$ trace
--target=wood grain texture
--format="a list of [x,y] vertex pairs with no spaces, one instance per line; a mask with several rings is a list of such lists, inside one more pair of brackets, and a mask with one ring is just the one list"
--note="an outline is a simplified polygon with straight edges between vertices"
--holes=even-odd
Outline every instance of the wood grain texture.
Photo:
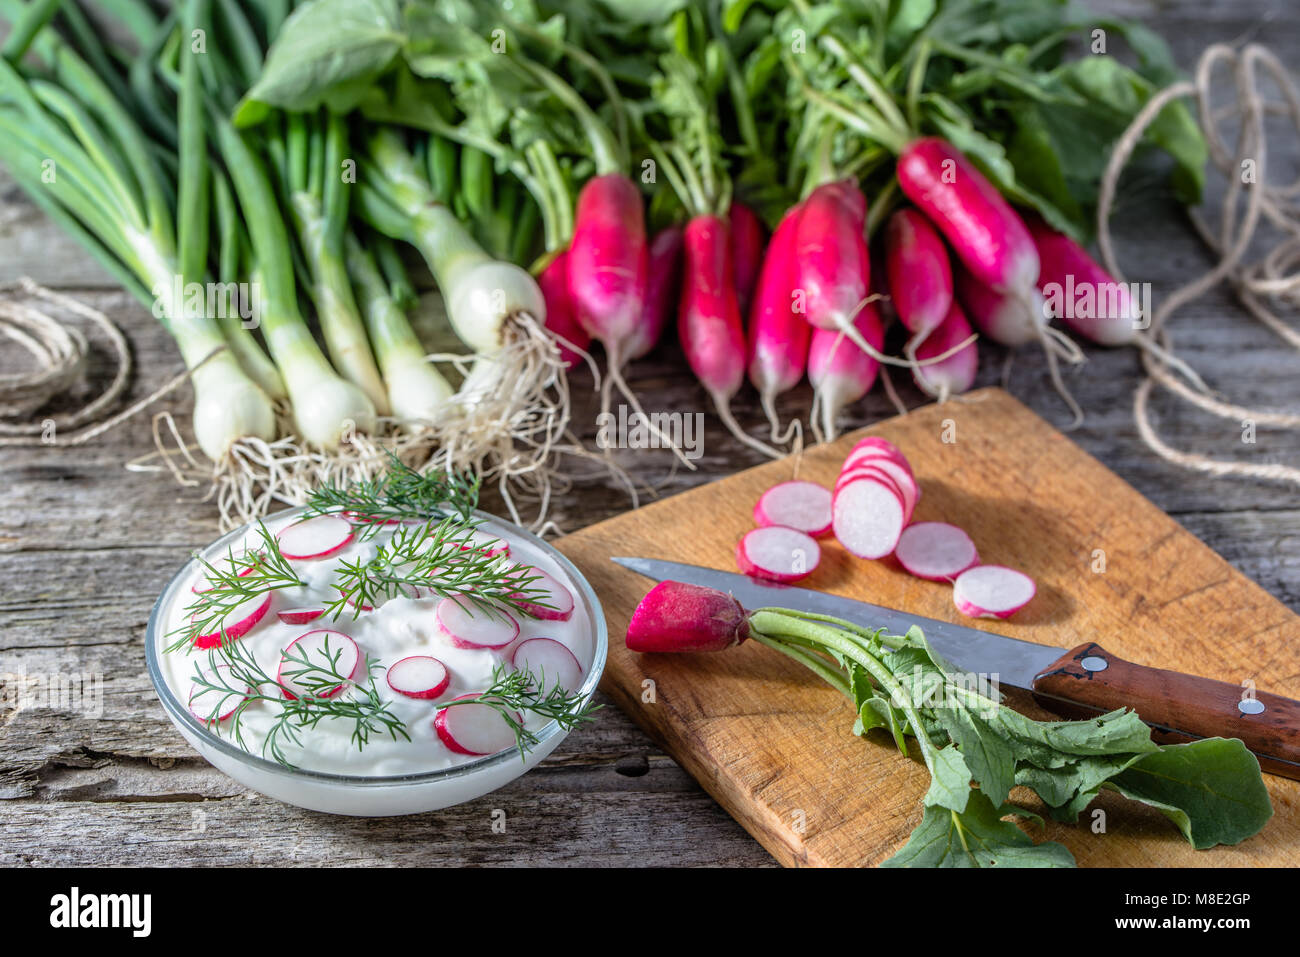
[[[79,449],[0,449],[0,696],[9,676],[94,671],[103,675],[103,715],[94,719],[59,708],[0,709],[0,864],[366,864],[549,863],[754,866],[773,859],[619,710],[609,706],[596,724],[576,730],[547,762],[507,790],[463,807],[389,823],[346,822],[243,796],[225,777],[198,759],[165,719],[145,676],[142,637],[147,610],[174,569],[216,535],[216,514],[199,489],[179,489],[162,475],[127,472],[122,464],[152,451],[147,414]],[[1214,481],[1182,471],[1146,450],[1132,424],[1132,396],[1141,365],[1133,350],[1085,347],[1089,362],[1066,376],[1089,418],[1070,437],[1281,601],[1300,611],[1300,507],[1291,488],[1263,483]],[[128,334],[138,368],[123,404],[147,395],[183,367],[174,343],[142,306],[121,292],[89,256],[39,212],[0,169],[0,281],[28,274],[108,313]],[[1292,408],[1298,400],[1295,356],[1216,288],[1181,310],[1172,322],[1179,352],[1220,392],[1243,404]],[[1169,39],[1178,64],[1189,69],[1208,43],[1263,40],[1288,63],[1300,62],[1300,25],[1291,0],[1084,0],[1087,10],[1136,18]],[[696,471],[673,470],[669,455],[643,450],[616,450],[619,463],[667,495],[704,485],[762,460],[723,429],[670,341],[628,369],[629,382],[650,410],[701,411],[707,416],[704,452]],[[1153,284],[1157,297],[1207,268],[1211,261],[1165,190],[1122,189],[1113,227],[1128,277]],[[1260,431],[1256,445],[1243,445],[1237,423],[1214,419],[1159,391],[1152,399],[1156,427],[1170,444],[1217,457],[1300,464],[1295,433]],[[577,482],[554,499],[552,515],[563,529],[576,530],[627,510],[624,492],[599,477]],[[1068,421],[1037,349],[1019,350],[1005,383],[1020,400],[1054,422]],[[591,446],[597,407],[588,373],[573,376],[574,431]],[[845,427],[864,427],[893,413],[879,388],[844,413]],[[1008,351],[982,342],[979,385],[1001,383]],[[1294,175],[1300,152],[1281,138],[1269,154],[1279,179]],[[732,403],[738,419],[759,434],[763,416],[748,388]],[[807,415],[812,395],[804,385],[780,399],[781,416]],[[1300,678],[1300,662],[1280,651],[1264,664],[1293,683]],[[183,388],[149,411],[171,411],[184,424],[192,398]],[[485,836],[487,817],[502,800],[511,819],[507,835]],[[417,328],[432,352],[446,334],[433,314]],[[0,343],[0,366],[27,366],[19,348]],[[90,362],[91,385],[102,387],[109,372],[98,350]],[[925,401],[905,377],[895,377],[904,401],[913,407]],[[823,727],[840,733],[842,708],[836,704]],[[193,827],[196,807],[208,811],[206,838]],[[917,808],[910,793],[891,805],[904,814]],[[1151,815],[1148,828],[1168,835],[1164,819]],[[537,813],[515,814],[509,809],[525,803]]]
[[[927,407],[868,429],[893,441],[908,455],[923,489],[915,520],[949,520],[970,532],[985,562],[1024,568],[1039,581],[1037,597],[1011,620],[974,626],[1045,644],[1070,647],[1093,639],[1135,663],[1165,667],[1300,698],[1293,648],[1300,637],[1300,619],[1099,463],[1003,391],[989,388],[950,405]],[[575,533],[557,543],[592,581],[604,604],[612,639],[603,689],[699,780],[778,860],[787,865],[873,865],[893,854],[917,823],[928,778],[923,764],[903,758],[882,736],[861,740],[851,735],[852,713],[842,697],[783,656],[754,644],[716,655],[636,655],[620,645],[630,614],[651,583],[607,560],[615,554],[664,558],[733,570],[735,541],[753,524],[749,508],[766,487],[795,475],[830,485],[857,434],[793,460],[770,463]],[[1081,864],[1161,866],[1300,865],[1300,782],[1268,778],[1277,814],[1262,833],[1237,847],[1194,852],[1165,819],[1122,801],[1098,800],[1107,817],[1106,834],[1095,834],[1086,826],[1047,825],[1046,837],[1066,843]],[[852,557],[832,540],[823,540],[823,563],[802,584],[939,619],[964,621],[953,608],[950,586],[909,577],[892,559],[870,563]],[[1012,702],[1044,718],[1023,695]]]

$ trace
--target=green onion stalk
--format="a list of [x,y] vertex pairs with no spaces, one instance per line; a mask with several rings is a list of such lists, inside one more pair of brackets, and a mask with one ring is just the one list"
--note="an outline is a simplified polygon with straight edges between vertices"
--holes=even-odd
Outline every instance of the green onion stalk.
[[[216,462],[222,460],[234,444],[247,437],[274,439],[275,418],[270,397],[243,371],[217,324],[206,313],[204,296],[186,295],[188,285],[205,280],[207,230],[178,229],[172,206],[179,187],[191,208],[175,212],[189,216],[204,206],[197,194],[205,193],[203,163],[196,159],[192,142],[181,145],[182,184],[174,183],[135,119],[97,72],[53,31],[29,19],[36,8],[52,16],[52,4],[25,6],[8,2],[1,9],[23,27],[18,42],[7,44],[0,65],[0,159],[33,200],[81,243],[116,278],[151,310],[174,338],[190,373],[195,394],[194,431],[201,450]],[[19,67],[29,43],[44,62],[45,71]],[[185,76],[193,82],[193,70],[185,69]]]

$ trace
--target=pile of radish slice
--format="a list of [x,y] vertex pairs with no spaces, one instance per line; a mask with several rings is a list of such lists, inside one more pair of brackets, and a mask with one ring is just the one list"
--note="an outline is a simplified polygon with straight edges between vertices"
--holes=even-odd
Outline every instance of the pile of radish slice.
[[857,443],[846,458],[832,492],[807,480],[783,482],[767,490],[754,506],[754,518],[760,527],[744,535],[737,547],[737,564],[744,574],[789,584],[811,574],[820,562],[820,547],[814,538],[831,531],[848,553],[874,561],[893,555],[904,570],[918,578],[954,584],[954,605],[967,616],[1006,618],[1029,602],[1037,589],[1032,577],[1002,565],[981,565],[977,547],[963,529],[949,523],[933,521],[912,522],[922,492],[908,460],[896,446],[883,438],[868,436]]

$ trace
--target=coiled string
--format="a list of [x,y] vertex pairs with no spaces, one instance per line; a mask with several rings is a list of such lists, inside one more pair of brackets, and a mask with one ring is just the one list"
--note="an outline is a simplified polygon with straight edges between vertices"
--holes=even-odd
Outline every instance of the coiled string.
[[[1123,282],[1109,230],[1109,219],[1119,177],[1144,133],[1166,105],[1184,97],[1193,97],[1212,164],[1226,180],[1217,234],[1196,211],[1188,211],[1196,232],[1219,260],[1212,269],[1168,294],[1151,316],[1150,333],[1164,351],[1172,355],[1173,349],[1166,321],[1180,308],[1226,280],[1246,310],[1292,347],[1300,351],[1300,333],[1264,304],[1268,298],[1300,308],[1300,179],[1285,185],[1270,184],[1266,179],[1267,142],[1265,124],[1268,115],[1286,115],[1300,138],[1300,92],[1283,65],[1266,47],[1252,43],[1239,51],[1223,43],[1206,48],[1199,61],[1193,81],[1175,83],[1153,96],[1118,141],[1104,173],[1098,204],[1098,245],[1106,267],[1117,281]],[[1143,350],[1142,359],[1147,376],[1134,393],[1134,412],[1137,429],[1146,445],[1163,458],[1180,466],[1214,476],[1241,476],[1300,485],[1300,469],[1282,465],[1219,460],[1175,449],[1159,438],[1149,419],[1148,400],[1155,382],[1206,412],[1238,422],[1283,429],[1300,428],[1300,414],[1281,410],[1246,408],[1177,378],[1156,350]],[[1258,263],[1242,261],[1263,219],[1285,235]],[[1216,68],[1228,67],[1236,101],[1217,109],[1212,102]],[[1262,68],[1279,90],[1282,101],[1262,99],[1258,75]],[[1237,121],[1236,144],[1230,148],[1219,127],[1226,120]],[[1243,173],[1253,164],[1254,177],[1248,183]]]

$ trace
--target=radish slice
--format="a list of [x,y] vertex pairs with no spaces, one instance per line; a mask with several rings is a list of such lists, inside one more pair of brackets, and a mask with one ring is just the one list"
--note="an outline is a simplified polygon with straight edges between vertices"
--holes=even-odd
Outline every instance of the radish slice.
[[320,607],[303,607],[299,608],[285,609],[277,612],[277,616],[282,623],[296,625],[309,623],[319,618],[325,613],[325,609]]
[[440,630],[456,647],[497,649],[507,646],[518,637],[519,629],[517,621],[505,611],[498,609],[492,611],[476,606],[465,596],[443,598],[437,605],[436,620]]
[[515,670],[531,672],[538,680],[540,687],[544,691],[557,685],[569,691],[580,687],[583,675],[583,669],[573,653],[562,643],[548,638],[531,638],[520,643],[514,651],[512,662]]
[[480,552],[488,557],[509,556],[510,550],[508,543],[484,531],[476,529],[471,532],[470,539],[474,544],[463,548],[463,550]]
[[824,487],[813,482],[798,480],[783,482],[767,490],[754,506],[754,520],[761,526],[779,525],[800,530],[814,536],[819,536],[831,531],[831,492]]
[[[196,594],[202,594],[212,589],[213,584],[208,574],[205,573],[203,577],[192,586],[191,590]],[[252,573],[256,565],[254,564],[248,564],[236,572],[237,577],[245,577]],[[245,555],[236,561],[246,561],[249,556]],[[230,559],[223,559],[228,565]],[[217,563],[213,563],[215,568]]]
[[431,656],[411,656],[402,659],[390,666],[387,672],[387,684],[395,691],[405,696],[417,699],[433,699],[444,693],[450,682],[450,672],[442,662]]
[[972,617],[1006,618],[1029,602],[1036,594],[1036,585],[1032,578],[1019,571],[1000,565],[979,565],[962,572],[954,582],[954,603],[962,614]]
[[869,465],[883,472],[893,480],[904,496],[909,520],[921,498],[921,490],[919,484],[908,467],[900,465],[892,459],[877,458],[869,461]]
[[[221,708],[216,721],[224,721],[233,715],[241,703],[246,700],[250,690],[246,685],[243,695],[225,693],[219,690],[200,686],[192,676],[190,692],[187,701],[187,706],[192,715],[205,724],[209,724],[214,709]],[[238,687],[231,680],[232,668],[229,663],[221,662],[216,664],[215,671],[219,676],[219,682],[232,687]],[[197,668],[206,680],[214,672],[201,665]]]
[[847,456],[841,470],[843,472],[863,464],[878,464],[881,460],[891,462],[911,474],[912,470],[910,463],[900,454],[888,451],[882,448],[872,446],[853,451]]
[[906,570],[916,577],[937,581],[950,581],[979,563],[978,553],[973,542],[963,530],[951,524],[939,522],[920,522],[908,526],[900,537],[895,556]]
[[833,501],[833,529],[836,537],[847,550],[862,558],[877,559],[893,553],[906,522],[906,515],[901,493],[873,477],[851,479],[837,489]]
[[[283,654],[277,675],[277,681],[286,697],[294,701],[300,695],[312,695],[311,681],[304,685],[301,678],[314,678],[320,673],[313,671],[304,675],[296,676],[292,673],[304,671],[300,660],[288,660],[285,656],[292,654],[298,659],[305,658],[311,664],[321,668],[332,667],[335,672],[349,680],[354,676],[361,661],[361,655],[358,647],[350,636],[327,628],[307,632],[290,643]],[[344,683],[316,694],[320,698],[331,698],[344,688]]]
[[320,559],[335,553],[350,543],[353,537],[353,530],[351,524],[337,515],[321,515],[297,523],[282,530],[277,537],[282,555],[290,559]]
[[[514,732],[503,716],[490,706],[473,703],[441,708],[434,718],[434,727],[440,739],[448,749],[459,754],[478,756],[493,754],[514,746],[516,741]],[[479,697],[474,694],[460,696],[454,700],[459,701]],[[522,718],[516,714],[517,720],[522,724]]]
[[792,582],[804,578],[815,570],[820,561],[820,546],[810,535],[797,529],[773,525],[752,530],[741,539],[737,546],[737,563],[741,572],[754,577],[781,582]]
[[211,633],[200,635],[195,638],[194,644],[195,648],[206,649],[221,645],[223,630],[226,640],[235,640],[246,634],[261,621],[271,604],[271,592],[265,594],[252,596],[234,607],[223,619],[222,627]]
[[575,606],[573,596],[566,587],[542,569],[530,566],[517,566],[518,573],[516,577],[535,579],[523,586],[528,589],[542,589],[540,594],[534,592],[529,595],[552,607],[544,607],[540,604],[529,602],[520,602],[520,608],[541,620],[554,621],[568,621],[572,615]]
[[878,436],[867,436],[856,442],[850,454],[859,450],[871,447],[882,449],[899,456],[903,457],[900,449],[893,443],[888,440]]
[[861,465],[842,474],[836,484],[837,490],[852,481],[864,478],[870,478],[883,484],[898,495],[904,506],[904,516],[905,524],[910,522],[917,500],[919,489],[904,476],[901,480],[881,467]]

